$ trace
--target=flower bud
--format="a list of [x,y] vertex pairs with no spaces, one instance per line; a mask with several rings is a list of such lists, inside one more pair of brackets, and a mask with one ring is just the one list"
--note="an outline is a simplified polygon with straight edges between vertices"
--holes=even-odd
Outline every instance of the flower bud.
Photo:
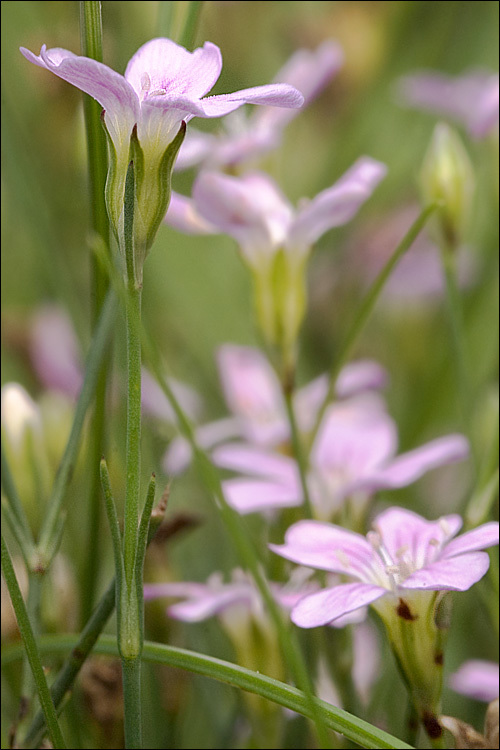
[[439,123],[435,128],[431,143],[424,160],[420,178],[422,196],[426,204],[438,204],[437,224],[438,242],[443,247],[455,248],[461,241],[470,211],[474,186],[474,173],[468,154],[459,137],[447,124]]

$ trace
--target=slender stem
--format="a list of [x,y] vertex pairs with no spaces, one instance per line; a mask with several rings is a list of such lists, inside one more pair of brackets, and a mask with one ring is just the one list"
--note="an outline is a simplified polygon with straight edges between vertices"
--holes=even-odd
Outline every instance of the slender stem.
[[[116,579],[113,579],[94,610],[78,638],[69,656],[66,660],[51,688],[51,693],[56,709],[60,706],[66,693],[72,686],[81,668],[94,646],[100,634],[104,628],[115,607]],[[44,715],[40,710],[35,717],[29,730],[24,743],[26,747],[39,746],[44,734]],[[161,523],[163,516],[154,513],[151,517],[148,533],[148,545],[153,538]]]
[[163,36],[168,37],[190,50],[194,44],[201,11],[204,3],[199,1],[177,2],[167,2],[161,1],[159,4],[158,25],[159,33]]
[[304,510],[307,517],[311,518],[313,515],[313,511],[307,481],[308,460],[303,448],[302,441],[295,414],[293,399],[293,392],[292,388],[284,387],[283,391],[290,427],[294,454],[298,465],[300,478],[304,501]]
[[50,739],[54,748],[65,748],[66,746],[63,739],[41,661],[33,631],[14,570],[9,553],[2,534],[1,543],[1,558],[3,574],[7,585],[19,628],[38,692],[41,706],[44,713]]
[[[31,671],[27,654],[25,652],[25,659],[23,664],[20,717],[16,733],[17,737],[22,737],[33,715],[33,698],[36,686],[32,671]],[[40,609],[42,585],[42,576],[32,573],[34,572],[28,571],[28,593],[26,607],[27,613],[33,632],[35,639],[40,635]]]
[[459,407],[464,429],[469,438],[471,449],[471,453],[475,466],[477,463],[474,448],[475,442],[472,438],[472,419],[471,410],[473,403],[471,391],[467,352],[465,342],[463,315],[460,292],[457,284],[456,265],[456,247],[442,247],[441,256],[445,280],[446,292],[446,299],[453,344],[453,349],[456,365],[459,393]]
[[141,658],[128,660],[122,658],[122,673],[124,702],[125,706],[124,715],[125,743],[127,750],[136,750],[142,748],[141,711],[137,715],[129,708],[132,706],[141,706]]
[[[313,718],[309,699],[302,691],[283,682],[232,663],[220,659],[173,646],[145,641],[142,657],[144,661],[187,670],[234,686],[272,701],[307,717]],[[397,748],[403,750],[412,750],[412,746],[359,718],[318,698],[314,698],[314,703],[327,728],[342,733],[346,738],[364,748]],[[63,653],[75,645],[78,636],[72,635],[60,634],[55,636],[43,636],[40,641],[40,647],[44,653]],[[95,653],[117,656],[116,639],[111,636],[101,636],[96,644]],[[4,648],[2,659],[3,664],[8,664],[21,657],[22,652],[17,643]]]
[[191,0],[191,2],[181,4],[188,6],[185,12],[184,23],[180,33],[179,42],[180,45],[188,49],[192,48],[194,44],[201,11],[203,6],[203,2],[196,0]]
[[109,335],[115,315],[116,305],[115,295],[110,292],[107,297],[93,338],[86,365],[84,381],[77,404],[70,434],[56,477],[40,535],[39,550],[42,567],[50,563],[50,554],[54,551],[55,537],[60,527],[62,506],[66,489],[71,479],[79,446],[86,413],[93,397],[102,360],[105,355]]
[[399,261],[409,249],[437,207],[435,203],[425,208],[412,225],[405,236],[399,244],[365,296],[348,330],[338,356],[330,373],[329,386],[324,401],[319,410],[315,424],[311,434],[310,446],[312,446],[327,408],[333,398],[337,379],[341,370],[346,363],[356,341],[368,319],[391,273]]
[[137,279],[142,276],[142,269],[137,268],[134,241],[135,176],[133,162],[130,162],[126,178],[124,204],[124,249],[127,278],[127,300],[126,309],[128,385],[127,398],[126,492],[123,544],[123,554],[125,586],[121,585],[121,599],[117,606],[119,616],[118,633],[122,658],[122,674],[124,697],[124,718],[125,744],[127,748],[141,748],[141,717],[140,684],[141,656],[143,637],[142,623],[144,606],[142,583],[137,580],[141,454],[141,284]]
[[[99,542],[100,524],[99,459],[105,452],[106,396],[110,359],[109,352],[103,362],[98,376],[88,458],[91,476],[88,503],[88,524],[87,535],[92,544],[86,545],[87,553],[82,572],[80,617],[82,625],[87,621],[93,605],[99,568]],[[101,123],[101,106],[90,96],[84,94],[84,115],[86,132],[88,159],[90,217],[92,229],[99,237],[109,257],[109,223],[105,202],[105,185],[107,170],[107,147],[105,133]],[[88,0],[80,2],[80,26],[82,55],[103,62],[102,25],[101,1]],[[109,284],[107,273],[96,253],[91,254],[92,283],[91,302],[92,328],[95,330]]]

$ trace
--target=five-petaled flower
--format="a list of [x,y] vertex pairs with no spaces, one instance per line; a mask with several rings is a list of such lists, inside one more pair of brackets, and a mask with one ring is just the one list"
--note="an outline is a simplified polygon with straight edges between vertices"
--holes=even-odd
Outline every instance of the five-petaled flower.
[[182,123],[195,117],[210,118],[226,115],[248,102],[282,107],[299,108],[303,102],[302,94],[288,84],[274,84],[246,89],[233,93],[203,98],[213,87],[220,75],[222,60],[219,48],[208,41],[192,53],[168,39],[158,38],[145,43],[132,57],[123,76],[101,63],[60,48],[48,49],[43,45],[39,56],[22,47],[21,52],[29,61],[52,72],[96,99],[104,109],[103,121],[109,137],[110,151],[110,167],[107,184],[107,204],[111,222],[119,241],[123,239],[123,209],[126,177],[132,149],[136,171],[136,204],[134,218],[134,229],[136,244],[136,276],[140,281],[143,261],[168,206],[172,168],[184,134]]
[[219,232],[227,234],[237,241],[244,260],[252,274],[254,285],[254,297],[257,320],[265,342],[273,353],[277,353],[285,376],[293,370],[297,335],[305,313],[306,299],[305,267],[314,243],[329,230],[349,222],[371,195],[386,173],[386,166],[370,157],[362,157],[332,186],[324,190],[311,200],[303,199],[296,210],[270,177],[262,172],[250,172],[240,177],[231,176],[208,170],[201,172],[193,185],[193,200],[174,195],[165,221],[178,229],[190,233]]
[[[277,375],[264,355],[256,348],[225,344],[218,349],[217,360],[224,398],[232,416],[199,426],[196,430],[197,441],[207,450],[230,439],[239,438],[253,445],[266,448],[286,446],[290,441],[290,426],[283,394]],[[337,398],[344,399],[358,393],[383,387],[387,380],[387,373],[376,361],[366,359],[349,363],[340,372],[335,388]],[[299,429],[304,435],[312,430],[319,409],[327,394],[328,388],[328,378],[325,373],[297,390],[292,399]],[[184,470],[190,461],[191,449],[188,441],[179,435],[171,442],[164,458],[163,465],[167,474],[177,474]]]
[[439,721],[445,636],[450,623],[444,592],[467,590],[484,576],[489,567],[489,555],[481,550],[498,543],[499,523],[489,522],[454,539],[463,522],[458,515],[452,514],[435,521],[429,521],[410,511],[394,507],[378,515],[367,538],[341,527],[314,521],[300,521],[290,527],[286,534],[284,545],[270,545],[272,550],[295,563],[349,576],[354,582],[342,583],[305,596],[292,610],[291,619],[298,626],[308,628],[330,624],[366,605],[371,605],[382,619],[419,716],[429,736],[434,740],[443,734]]
[[[326,412],[310,454],[310,468],[307,479],[314,514],[317,519],[330,520],[349,503],[349,516],[356,527],[362,519],[369,500],[376,491],[405,487],[416,481],[427,472],[437,467],[465,459],[469,450],[467,440],[460,434],[445,435],[397,457],[397,426],[386,410],[384,402],[376,393],[362,393],[330,406]],[[230,478],[224,482],[224,490],[229,503],[242,514],[297,506],[303,503],[303,492],[295,460],[278,452],[259,450],[248,444],[228,443],[214,450],[214,459],[221,467],[244,473],[245,477]]]

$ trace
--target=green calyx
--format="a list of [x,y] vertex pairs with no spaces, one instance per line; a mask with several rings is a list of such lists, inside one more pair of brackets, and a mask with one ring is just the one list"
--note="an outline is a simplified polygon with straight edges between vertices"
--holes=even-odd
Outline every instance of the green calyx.
[[280,368],[284,372],[293,371],[295,363],[296,345],[306,306],[306,290],[305,267],[307,255],[297,257],[286,249],[280,249],[265,266],[252,267],[255,307],[258,325],[266,344],[280,358]]
[[137,134],[137,126],[134,126],[129,143],[118,150],[107,129],[103,116],[102,123],[106,133],[108,142],[109,164],[105,191],[106,205],[111,225],[123,257],[125,258],[124,213],[125,190],[129,163],[133,163],[135,196],[134,205],[134,230],[133,228],[135,281],[138,286],[142,283],[142,268],[148,252],[152,245],[159,227],[164,218],[170,201],[171,191],[171,179],[174,163],[186,133],[186,123],[182,122],[179,131],[159,158],[145,153]]

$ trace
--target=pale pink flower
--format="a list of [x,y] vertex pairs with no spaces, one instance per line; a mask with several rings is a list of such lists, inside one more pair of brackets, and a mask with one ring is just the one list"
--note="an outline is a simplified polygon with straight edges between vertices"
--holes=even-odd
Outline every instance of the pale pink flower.
[[343,583],[303,597],[292,610],[291,619],[298,626],[308,628],[328,624],[370,603],[383,612],[390,608],[396,613],[401,600],[412,601],[416,592],[465,591],[484,576],[489,567],[489,556],[482,550],[498,543],[499,529],[498,522],[489,522],[454,539],[462,525],[462,519],[457,515],[446,516],[436,521],[428,521],[412,511],[394,507],[378,515],[367,537],[334,525],[313,521],[299,521],[287,530],[284,545],[269,545],[274,552],[298,564],[344,575],[354,579],[354,583]]
[[498,75],[482,71],[469,71],[460,76],[454,77],[431,71],[403,77],[399,84],[399,92],[403,101],[410,106],[432,111],[440,115],[449,116],[465,126],[472,135],[480,138],[485,136],[498,127],[499,111],[499,86]]

